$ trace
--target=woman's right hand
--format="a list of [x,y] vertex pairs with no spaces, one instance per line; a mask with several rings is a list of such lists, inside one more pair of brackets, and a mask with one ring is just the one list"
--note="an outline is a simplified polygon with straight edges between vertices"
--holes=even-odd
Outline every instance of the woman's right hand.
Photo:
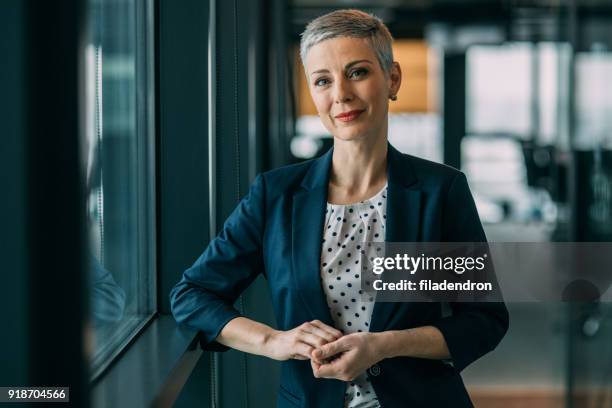
[[318,320],[314,320],[287,331],[274,331],[269,337],[266,342],[266,355],[270,358],[282,361],[292,359],[307,360],[312,358],[311,352],[315,349],[338,339],[343,336],[342,332]]

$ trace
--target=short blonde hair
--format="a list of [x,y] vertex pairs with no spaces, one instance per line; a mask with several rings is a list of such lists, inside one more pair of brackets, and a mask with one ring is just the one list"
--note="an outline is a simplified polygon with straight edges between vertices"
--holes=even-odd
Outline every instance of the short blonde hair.
[[323,41],[334,38],[343,37],[364,38],[369,41],[385,74],[390,72],[393,62],[393,57],[392,46],[393,38],[385,24],[377,17],[359,10],[353,9],[347,9],[334,11],[316,18],[307,25],[305,31],[301,34],[300,53],[303,65],[306,56],[311,47]]

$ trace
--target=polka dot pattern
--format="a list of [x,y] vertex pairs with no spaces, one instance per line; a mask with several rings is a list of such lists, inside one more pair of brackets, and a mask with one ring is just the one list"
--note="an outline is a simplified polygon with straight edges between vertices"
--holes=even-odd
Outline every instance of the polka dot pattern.
[[[375,299],[361,289],[361,254],[367,259],[376,256],[375,247],[362,245],[366,242],[384,242],[386,217],[387,185],[374,196],[358,203],[343,205],[327,203],[326,214],[326,221],[322,243],[320,276],[322,280],[322,286],[335,326],[345,334],[369,331],[370,321],[375,302]],[[381,407],[366,372],[351,382],[347,383],[344,406],[348,408],[372,408]]]

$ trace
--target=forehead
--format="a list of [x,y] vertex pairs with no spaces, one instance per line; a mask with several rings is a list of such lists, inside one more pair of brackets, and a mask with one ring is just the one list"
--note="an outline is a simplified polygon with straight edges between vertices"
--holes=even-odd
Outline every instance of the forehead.
[[323,41],[311,47],[307,54],[304,62],[305,70],[308,73],[324,69],[330,70],[335,69],[341,69],[348,63],[357,60],[367,59],[374,63],[376,59],[375,53],[371,46],[367,38],[342,37],[338,37]]

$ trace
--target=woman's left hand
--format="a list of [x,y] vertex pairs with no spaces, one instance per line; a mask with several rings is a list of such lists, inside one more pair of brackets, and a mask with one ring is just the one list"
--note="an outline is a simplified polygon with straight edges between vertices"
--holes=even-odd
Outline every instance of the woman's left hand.
[[367,369],[384,358],[381,349],[379,333],[360,332],[346,335],[335,341],[331,342],[313,350],[312,354],[311,363],[313,373],[316,378],[333,378],[345,381],[351,381],[361,374]]

